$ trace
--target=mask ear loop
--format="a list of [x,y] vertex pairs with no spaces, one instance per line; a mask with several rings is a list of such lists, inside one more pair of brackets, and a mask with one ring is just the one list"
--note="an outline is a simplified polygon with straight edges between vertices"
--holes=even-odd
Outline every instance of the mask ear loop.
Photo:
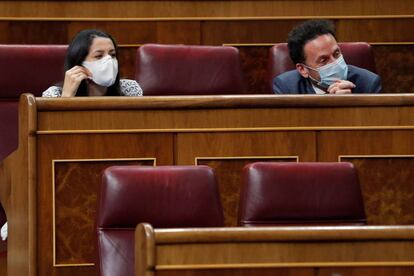
[[[318,88],[322,90],[326,93],[329,86],[325,85],[321,82],[313,78],[308,71],[308,77],[313,85],[314,85]],[[305,68],[309,70],[313,70],[319,72],[318,70],[308,66],[302,63],[302,64]]]

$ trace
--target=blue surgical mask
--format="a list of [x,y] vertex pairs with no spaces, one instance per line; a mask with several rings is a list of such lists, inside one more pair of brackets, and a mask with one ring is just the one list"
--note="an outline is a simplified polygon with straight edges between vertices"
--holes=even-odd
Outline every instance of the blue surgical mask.
[[305,65],[303,65],[307,68],[318,72],[320,77],[320,81],[318,81],[309,76],[313,81],[317,82],[318,85],[324,87],[328,87],[332,84],[339,80],[345,80],[347,79],[348,69],[347,65],[342,55],[341,56],[337,58],[334,62],[330,63],[316,69]]

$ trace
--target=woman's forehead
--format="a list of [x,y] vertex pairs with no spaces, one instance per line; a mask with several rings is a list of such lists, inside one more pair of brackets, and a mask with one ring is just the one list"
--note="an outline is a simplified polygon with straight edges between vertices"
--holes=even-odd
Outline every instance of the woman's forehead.
[[90,52],[99,51],[105,51],[115,50],[114,44],[113,43],[111,39],[104,37],[95,37],[92,42],[90,49]]

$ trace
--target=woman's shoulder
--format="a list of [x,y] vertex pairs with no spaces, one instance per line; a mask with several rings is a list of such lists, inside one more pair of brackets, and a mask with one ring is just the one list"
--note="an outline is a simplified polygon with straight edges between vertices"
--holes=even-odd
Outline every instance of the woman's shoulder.
[[120,89],[121,95],[128,96],[142,96],[143,94],[143,92],[137,81],[129,79],[120,79]]
[[42,97],[61,97],[62,89],[61,87],[57,86],[52,86],[50,87],[42,93]]

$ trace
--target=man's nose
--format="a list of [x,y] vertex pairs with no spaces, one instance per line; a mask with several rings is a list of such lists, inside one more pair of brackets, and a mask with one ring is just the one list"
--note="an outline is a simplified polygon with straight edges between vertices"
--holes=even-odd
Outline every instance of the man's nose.
[[338,57],[336,57],[333,55],[332,54],[329,58],[328,64],[329,63],[331,63],[336,61]]

